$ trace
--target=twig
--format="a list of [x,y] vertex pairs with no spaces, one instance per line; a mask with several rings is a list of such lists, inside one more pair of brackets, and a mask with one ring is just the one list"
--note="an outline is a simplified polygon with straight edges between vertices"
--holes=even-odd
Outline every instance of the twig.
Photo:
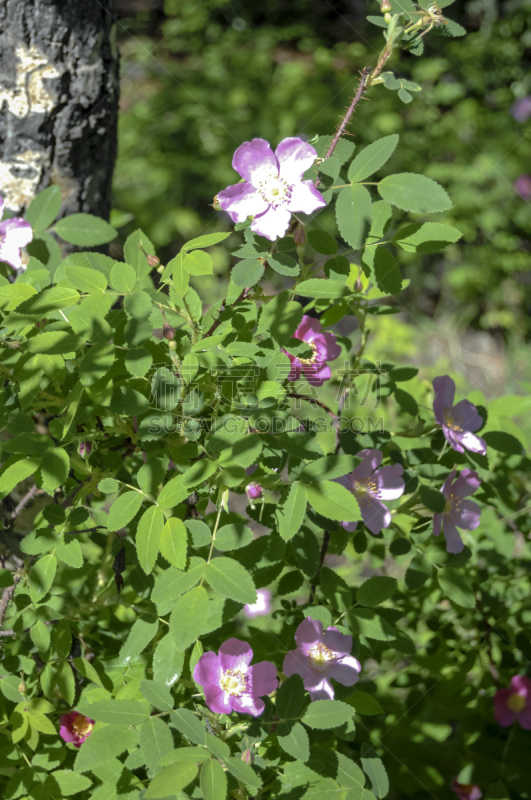
[[[210,328],[207,332],[202,338],[209,338],[221,323],[220,315],[224,312],[225,308],[225,300],[223,300],[222,304],[219,311],[217,319],[213,323]],[[242,293],[240,295],[235,301],[233,305],[235,305],[242,300],[245,299],[250,291],[251,287],[248,287],[243,289]]]
[[325,158],[329,158],[332,154],[341,136],[343,135],[353,113],[365,90],[367,81],[371,73],[371,67],[366,67],[362,70],[360,83],[357,91],[334,137],[326,154]]
[[325,531],[322,544],[320,556],[320,565],[314,577],[314,581],[311,586],[309,600],[310,603],[314,602],[316,586],[316,581],[323,567],[329,543],[330,543],[330,531]]
[[30,488],[30,489],[17,505],[11,514],[11,520],[15,519],[18,515],[24,508],[34,497],[39,491],[39,488],[35,485]]
[[286,396],[293,399],[301,399],[310,402],[314,403],[320,407],[328,413],[335,421],[339,419],[339,416],[332,411],[327,405],[320,401],[315,398],[302,394],[293,392],[295,393],[290,393]]
[[[4,589],[2,593],[2,597],[0,601],[0,626],[2,625],[7,609],[9,603],[20,580],[20,576],[15,576],[13,585]],[[0,631],[0,635],[9,635],[9,632]]]
[[66,498],[61,505],[65,509],[70,506],[74,498],[77,493],[90,479],[86,479],[81,482],[78,485]]

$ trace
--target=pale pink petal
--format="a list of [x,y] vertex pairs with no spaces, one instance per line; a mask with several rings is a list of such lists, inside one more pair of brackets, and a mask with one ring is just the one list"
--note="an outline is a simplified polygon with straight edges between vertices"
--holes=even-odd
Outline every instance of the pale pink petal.
[[247,217],[262,214],[268,209],[269,205],[263,198],[257,189],[253,185],[246,183],[242,183],[230,186],[226,189],[218,193],[217,198],[220,208],[228,213],[233,221],[237,223],[245,221]]
[[214,713],[219,713],[230,714],[232,710],[231,702],[231,697],[228,692],[223,691],[219,686],[209,685],[204,687],[205,700],[208,706]]
[[516,687],[513,686],[514,677],[511,682],[512,689],[505,688],[499,689],[497,691],[493,698],[493,703],[496,707],[501,706],[506,707],[509,699],[513,691],[517,691]]
[[329,676],[333,679],[346,686],[353,686],[359,679],[359,674],[361,670],[361,666],[357,660],[351,656],[346,656],[333,664],[329,671]]
[[249,692],[252,697],[259,697],[271,694],[278,687],[277,672],[277,667],[272,662],[264,661],[251,666],[248,671],[249,681]]
[[519,675],[514,675],[511,680],[511,687],[513,692],[517,692],[521,695],[527,697],[531,697],[531,681],[528,677]]
[[229,638],[219,647],[219,663],[223,672],[229,669],[238,670],[246,672],[253,656],[253,651],[248,643],[234,638]]
[[340,522],[340,524],[346,531],[351,532],[355,531],[355,530],[357,526],[357,522]]
[[322,365],[318,364],[307,365],[303,363],[302,369],[310,385],[317,386],[322,386],[325,381],[331,379],[331,368],[326,364]]
[[378,499],[366,495],[362,498],[358,498],[363,521],[372,534],[377,535],[384,528],[389,527],[392,519],[391,513],[388,510]]
[[509,709],[505,706],[496,706],[495,709],[494,715],[497,722],[501,727],[508,727],[513,724],[516,718],[516,714]]
[[443,425],[443,433],[446,439],[450,445],[455,451],[460,453],[464,453],[464,448],[461,442],[462,434],[461,434],[450,429]]
[[472,495],[481,485],[481,480],[476,472],[468,468],[464,468],[461,472],[458,478],[455,482],[452,488],[452,491],[457,498],[461,499]]
[[472,431],[478,430],[483,425],[483,420],[479,414],[476,406],[468,400],[464,399],[455,405],[453,409],[453,414],[454,418],[465,430]]
[[12,218],[0,223],[0,237],[5,236],[10,245],[20,248],[25,246],[31,242],[33,238],[33,231],[30,223],[20,218]]
[[260,138],[256,138],[249,142],[243,143],[234,153],[232,164],[233,168],[249,183],[253,183],[264,178],[271,173],[278,175],[279,167],[278,161],[268,142]]
[[301,322],[293,334],[294,337],[304,341],[311,341],[318,335],[322,333],[322,326],[320,320],[308,315],[303,315]]
[[376,471],[374,476],[376,480],[378,488],[378,495],[381,500],[394,500],[400,498],[404,492],[405,486],[402,476],[403,472],[403,466],[399,464],[394,464],[383,467]]
[[304,681],[304,685],[310,696],[312,702],[322,699],[334,699],[334,690],[330,682],[327,678],[322,678],[317,684],[307,685],[307,680]]
[[452,409],[455,395],[455,384],[453,380],[450,376],[446,375],[435,378],[433,382],[433,386],[435,394],[433,405],[434,415],[438,424],[444,425],[444,411]]
[[289,226],[291,218],[291,214],[284,205],[276,208],[270,207],[267,211],[262,214],[256,216],[251,224],[251,230],[260,235],[272,241],[284,236]]
[[310,676],[313,674],[311,671],[308,657],[299,649],[288,652],[284,658],[282,670],[287,677],[289,677],[294,674],[298,674],[302,677]]
[[470,500],[463,500],[460,504],[458,510],[458,515],[457,523],[459,527],[468,530],[474,530],[479,526],[480,522],[481,509],[478,504]]
[[291,369],[287,379],[291,381],[299,380],[301,375],[302,367],[298,365],[301,363],[295,360],[292,363]]
[[484,439],[466,430],[464,433],[456,434],[456,438],[458,437],[464,447],[469,451],[485,455],[487,451],[487,445]]
[[517,718],[519,723],[523,729],[527,730],[531,730],[531,710],[524,709],[523,711],[519,713]]
[[352,636],[343,634],[333,627],[329,627],[323,637],[323,644],[332,651],[340,656],[350,654],[352,647]]
[[1,198],[0,196],[0,220],[3,214],[5,205],[5,201],[2,196]]
[[317,156],[316,150],[310,145],[297,137],[291,137],[283,140],[277,147],[275,153],[279,163],[280,171],[280,176],[289,183],[298,183],[302,178],[305,173],[313,164]]
[[7,241],[0,243],[0,261],[6,262],[15,269],[19,269],[22,265],[20,248],[13,245]]
[[464,548],[464,544],[458,531],[455,525],[445,516],[443,520],[443,529],[446,541],[446,551],[455,554],[462,552]]
[[212,651],[208,651],[201,656],[195,667],[193,675],[194,680],[201,686],[212,684],[218,685],[221,678],[222,672],[219,662],[218,656]]
[[352,479],[358,481],[363,480],[370,476],[380,465],[383,459],[383,455],[381,451],[377,449],[366,449],[357,453],[356,456],[363,459],[361,463],[356,467],[352,473]]
[[312,647],[323,640],[323,627],[321,622],[313,620],[311,617],[306,617],[298,627],[294,637],[298,648],[300,648],[306,655]]
[[340,356],[341,352],[341,346],[337,342],[335,334],[331,332],[326,332],[322,335],[325,341],[327,353],[326,360],[332,361],[336,359]]
[[261,715],[265,707],[264,701],[256,697],[253,697],[247,694],[244,694],[239,697],[231,697],[231,705],[233,710],[240,713],[248,713],[253,716],[257,716]]
[[309,180],[294,184],[288,201],[287,206],[290,211],[303,213],[308,215],[320,208],[326,206],[326,202],[320,192],[313,186],[313,182]]

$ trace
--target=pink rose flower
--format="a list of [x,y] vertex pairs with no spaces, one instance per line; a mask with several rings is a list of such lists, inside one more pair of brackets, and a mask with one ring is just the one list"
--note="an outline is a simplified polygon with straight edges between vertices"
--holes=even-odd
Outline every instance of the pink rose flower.
[[285,235],[291,220],[292,211],[310,214],[317,209],[325,206],[326,202],[310,180],[302,180],[304,174],[313,164],[317,156],[315,149],[298,137],[284,139],[273,152],[269,143],[259,137],[243,144],[235,151],[232,166],[246,182],[232,185],[218,194],[217,198],[220,208],[226,211],[234,222],[242,222],[252,215],[251,230],[273,241]]
[[341,633],[334,627],[329,627],[324,634],[322,623],[308,617],[299,625],[295,634],[296,649],[288,652],[283,663],[283,671],[288,677],[298,673],[303,679],[305,689],[309,692],[311,700],[334,699],[334,688],[330,682],[331,678],[346,686],[352,686],[358,681],[361,668],[359,661],[350,655],[352,648],[352,637]]
[[60,727],[59,734],[64,741],[68,743],[73,743],[76,748],[79,748],[92,732],[94,725],[94,721],[77,711],[73,710],[71,712],[61,715],[60,720]]
[[193,679],[204,688],[206,703],[213,712],[229,714],[233,711],[259,716],[265,708],[264,702],[259,698],[273,692],[277,687],[277,668],[272,662],[266,661],[250,666],[253,656],[253,652],[249,644],[231,637],[221,645],[218,655],[211,651],[206,652],[199,660],[194,670]]
[[457,778],[453,780],[451,787],[452,790],[460,800],[481,800],[483,793],[477,785],[467,784],[461,784],[457,782]]
[[479,414],[475,405],[466,399],[461,401],[454,406],[455,383],[451,377],[446,375],[434,378],[433,385],[435,395],[433,405],[435,420],[442,427],[445,438],[453,449],[461,454],[466,449],[474,453],[486,454],[487,448],[486,441],[473,433],[483,426],[483,420]]
[[257,616],[264,616],[270,614],[271,610],[271,606],[272,594],[270,590],[266,588],[257,589],[257,602],[253,604],[246,604],[244,607],[244,613],[247,618],[251,619]]
[[[20,217],[15,217],[4,221],[0,223],[0,261],[6,262],[15,269],[22,268],[21,249],[31,242],[33,237],[33,232],[30,224]],[[0,197],[0,219],[3,213],[5,205],[4,199]]]
[[509,727],[513,722],[518,721],[521,727],[526,730],[531,730],[531,680],[526,676],[514,675],[511,680],[511,688],[499,689],[496,693],[493,699],[495,710],[495,718],[499,725],[503,727]]
[[322,332],[322,326],[319,320],[306,315],[304,315],[301,322],[293,334],[294,338],[307,342],[313,352],[312,358],[306,359],[298,358],[285,351],[291,363],[291,369],[288,377],[289,381],[299,380],[302,371],[311,385],[316,386],[322,386],[325,381],[331,378],[331,370],[326,362],[335,360],[341,354],[341,349],[336,340],[336,336],[330,332]]
[[246,490],[248,496],[251,500],[259,498],[263,496],[263,490],[260,484],[254,482],[247,485]]
[[458,529],[473,530],[480,525],[481,507],[473,501],[465,499],[479,488],[481,481],[475,471],[466,468],[461,471],[460,475],[456,478],[457,471],[454,469],[448,476],[441,490],[446,501],[444,511],[440,513],[435,513],[433,518],[434,526],[433,532],[435,536],[439,536],[442,528],[445,536],[447,552],[458,554],[465,548]]

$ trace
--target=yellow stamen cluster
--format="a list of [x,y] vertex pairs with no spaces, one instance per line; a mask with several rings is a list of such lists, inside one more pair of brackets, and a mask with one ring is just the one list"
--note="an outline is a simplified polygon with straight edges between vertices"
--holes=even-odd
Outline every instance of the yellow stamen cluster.
[[508,699],[507,705],[510,710],[515,713],[520,713],[525,708],[526,702],[526,698],[518,693],[512,693]]
[[318,674],[326,674],[331,666],[330,662],[334,657],[334,652],[328,648],[322,643],[318,643],[311,648],[308,654],[311,671]]
[[88,718],[81,714],[78,714],[72,723],[72,728],[75,734],[79,736],[87,736],[92,730],[94,726],[92,722],[90,722]]
[[238,697],[242,695],[247,688],[247,676],[240,670],[227,669],[224,673],[220,681],[220,685],[221,689],[234,697]]
[[274,174],[270,174],[257,183],[257,187],[264,201],[276,208],[288,202],[291,197],[293,186],[289,185],[285,180]]
[[312,357],[309,359],[299,358],[298,360],[303,364],[308,364],[308,365],[316,363],[318,357],[317,350],[317,345],[312,341],[310,341],[305,343],[312,349],[313,353]]

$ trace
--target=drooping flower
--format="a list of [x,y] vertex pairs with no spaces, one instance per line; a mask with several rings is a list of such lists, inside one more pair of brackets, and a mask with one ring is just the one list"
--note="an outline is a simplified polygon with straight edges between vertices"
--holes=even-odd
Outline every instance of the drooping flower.
[[460,553],[465,548],[457,527],[467,530],[473,530],[479,526],[481,509],[478,504],[470,500],[465,499],[479,488],[481,481],[475,471],[467,468],[462,470],[458,478],[454,481],[457,472],[454,468],[448,476],[441,490],[446,500],[444,512],[434,514],[434,535],[439,536],[442,527],[445,535],[447,551],[454,554]]
[[514,186],[517,193],[526,201],[531,201],[531,175],[527,174],[521,174],[516,180]]
[[476,406],[467,400],[462,400],[454,406],[455,384],[452,378],[446,375],[435,378],[433,384],[435,395],[433,405],[435,420],[442,427],[445,438],[453,449],[458,452],[463,453],[465,449],[484,455],[488,449],[485,440],[472,433],[482,427],[483,421],[477,410]]
[[352,648],[352,637],[341,633],[334,627],[330,627],[323,633],[323,624],[308,617],[299,625],[295,634],[296,649],[288,652],[284,658],[283,671],[288,677],[296,673],[302,677],[305,689],[309,692],[311,700],[334,699],[334,688],[330,682],[331,678],[346,686],[352,686],[358,681],[361,668],[359,661],[350,655]]
[[[15,269],[22,268],[21,249],[31,242],[33,237],[33,232],[30,223],[19,217],[15,217],[4,221],[0,223],[0,261],[6,262]],[[0,197],[0,219],[4,211],[5,203],[4,199]]]
[[[356,454],[364,460],[349,474],[334,479],[354,494],[359,504],[363,521],[371,533],[376,535],[384,528],[389,527],[392,518],[391,514],[382,501],[388,501],[397,499],[404,493],[405,485],[402,477],[403,467],[399,464],[393,464],[379,468],[383,458],[382,452],[377,449],[365,449]],[[342,526],[349,531],[355,530],[357,522],[342,522]]]
[[268,615],[271,611],[271,606],[272,594],[270,590],[266,588],[257,589],[257,602],[253,604],[246,604],[243,610],[246,617],[250,619],[255,617]]
[[194,670],[194,680],[204,688],[206,703],[213,712],[229,714],[233,711],[259,716],[263,712],[265,705],[260,698],[273,692],[277,687],[277,668],[272,662],[266,661],[250,666],[253,656],[253,652],[249,644],[231,637],[221,645],[218,655],[211,651],[206,652],[199,660]]
[[232,165],[245,181],[228,187],[217,195],[219,206],[228,213],[234,222],[242,222],[250,216],[254,217],[251,226],[251,230],[273,241],[278,237],[284,236],[290,223],[292,211],[308,214],[325,206],[326,202],[310,180],[302,180],[304,174],[313,164],[317,156],[315,149],[298,137],[284,139],[273,152],[269,143],[259,137],[242,144],[235,152]]
[[531,680],[524,676],[516,675],[511,678],[511,688],[499,689],[496,693],[493,699],[495,710],[495,718],[499,725],[503,727],[509,727],[513,722],[518,721],[521,727],[526,730],[531,730]]
[[524,123],[531,115],[531,96],[526,96],[515,101],[511,109],[511,113],[513,117],[516,121],[520,123]]
[[68,743],[73,743],[75,747],[79,748],[92,732],[94,725],[94,721],[77,711],[73,710],[71,712],[61,715],[60,720],[60,727],[59,734],[64,741]]
[[483,794],[479,786],[471,784],[464,784],[458,783],[457,779],[454,779],[451,786],[452,790],[460,800],[481,800]]
[[306,359],[296,357],[285,351],[291,363],[291,369],[288,377],[289,381],[299,380],[302,371],[311,385],[316,386],[322,386],[325,380],[331,379],[331,370],[326,362],[334,360],[339,357],[341,349],[336,340],[336,336],[331,332],[322,332],[321,322],[317,319],[304,315],[301,322],[293,334],[294,337],[307,343],[313,352],[312,358]]
[[259,498],[263,496],[263,490],[260,484],[254,482],[247,485],[246,490],[248,495],[251,500]]

